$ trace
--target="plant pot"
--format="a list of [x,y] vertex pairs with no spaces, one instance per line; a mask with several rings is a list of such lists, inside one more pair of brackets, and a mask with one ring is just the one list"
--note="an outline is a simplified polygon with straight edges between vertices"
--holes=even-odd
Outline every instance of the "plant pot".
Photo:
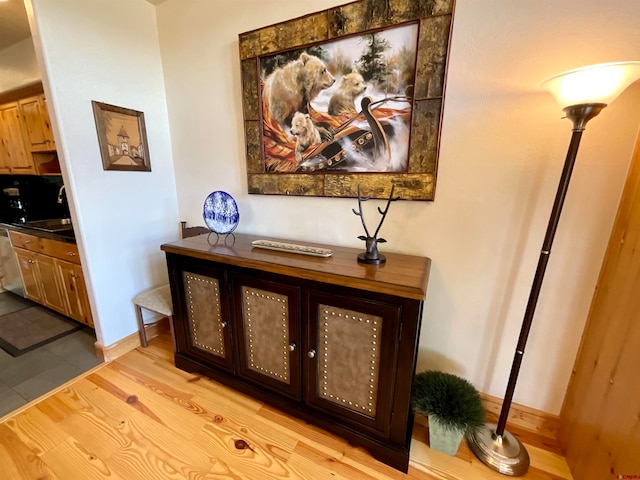
[[454,456],[458,449],[465,432],[465,429],[457,429],[445,428],[438,418],[433,415],[428,415],[429,423],[429,430],[430,448]]

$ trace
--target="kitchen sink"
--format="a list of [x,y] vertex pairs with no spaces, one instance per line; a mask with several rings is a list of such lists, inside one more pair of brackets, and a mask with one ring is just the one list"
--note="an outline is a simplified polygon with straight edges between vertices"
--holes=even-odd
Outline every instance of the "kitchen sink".
[[73,227],[70,218],[61,218],[57,219],[53,219],[33,221],[28,221],[23,224],[26,227],[30,228],[54,233],[66,231],[73,230]]

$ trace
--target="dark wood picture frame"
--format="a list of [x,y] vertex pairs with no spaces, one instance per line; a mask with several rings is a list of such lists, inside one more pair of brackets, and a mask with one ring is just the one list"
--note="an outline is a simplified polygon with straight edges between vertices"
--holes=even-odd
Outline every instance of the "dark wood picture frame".
[[[393,184],[396,195],[405,200],[434,200],[441,122],[445,89],[446,68],[455,0],[361,0],[354,2],[248,32],[239,35],[248,189],[249,194],[260,194],[356,198],[359,184],[363,195],[375,198],[388,198]],[[262,82],[260,66],[261,57],[312,46],[356,35],[361,35],[401,25],[416,21],[419,26],[417,54],[413,92],[408,164],[407,171],[402,173],[360,173],[336,171],[321,171],[310,173],[274,173],[266,170],[263,141]]]
[[91,101],[95,120],[99,146],[104,170],[141,171],[151,171],[146,130],[143,112],[99,102]]

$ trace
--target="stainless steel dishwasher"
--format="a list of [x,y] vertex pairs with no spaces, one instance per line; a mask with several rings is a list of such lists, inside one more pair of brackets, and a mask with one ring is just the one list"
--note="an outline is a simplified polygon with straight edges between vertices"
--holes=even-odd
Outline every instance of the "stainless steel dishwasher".
[[25,297],[24,287],[18,266],[17,260],[11,244],[7,228],[0,228],[0,286],[4,289],[20,296]]

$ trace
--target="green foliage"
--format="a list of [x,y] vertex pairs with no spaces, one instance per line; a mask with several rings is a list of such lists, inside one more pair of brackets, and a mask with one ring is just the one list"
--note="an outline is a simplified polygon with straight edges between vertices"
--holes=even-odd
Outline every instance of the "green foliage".
[[376,33],[372,34],[364,35],[361,40],[366,42],[366,48],[359,60],[357,60],[356,65],[359,72],[366,81],[371,81],[377,84],[381,84],[384,80],[387,74],[387,64],[385,52],[391,48],[390,42]]
[[437,371],[426,371],[415,375],[412,392],[411,403],[414,410],[424,414],[437,416],[445,427],[451,429],[474,429],[483,425],[485,413],[478,391],[469,381],[455,375]]

